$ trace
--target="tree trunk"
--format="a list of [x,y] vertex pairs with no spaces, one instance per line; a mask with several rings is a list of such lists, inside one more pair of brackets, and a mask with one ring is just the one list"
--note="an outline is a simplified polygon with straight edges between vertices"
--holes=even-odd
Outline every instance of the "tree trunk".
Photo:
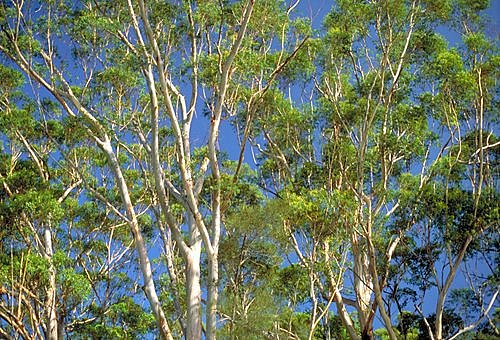
[[53,262],[53,258],[52,235],[50,229],[47,227],[44,231],[45,254],[45,258],[49,261],[49,286],[46,292],[45,308],[47,320],[47,325],[45,338],[51,340],[58,340],[58,320],[56,310],[56,293],[57,289],[56,284],[56,271]]
[[464,257],[466,252],[469,245],[472,241],[473,237],[469,235],[462,246],[455,259],[451,267],[447,277],[443,285],[439,290],[439,294],[437,303],[436,308],[435,333],[435,340],[442,340],[442,320],[444,308],[445,301],[447,294],[456,275],[458,269]]
[[[384,302],[382,296],[383,285],[386,284],[380,282],[377,268],[376,253],[375,248],[373,244],[372,227],[372,221],[371,216],[367,222],[367,232],[366,236],[367,244],[367,250],[369,258],[369,262],[370,274],[372,278],[373,286],[373,291],[375,295],[375,299],[376,303],[372,309],[372,314],[370,318],[370,324],[372,322],[377,305],[389,336],[390,340],[397,340],[397,336],[392,326],[392,323],[389,315],[385,308]],[[390,262],[390,254],[386,257]],[[371,206],[368,208],[371,209]]]
[[[340,316],[342,323],[348,332],[351,339],[356,340],[361,340],[355,328],[352,320],[345,306],[343,298],[339,289],[339,286],[341,282],[340,280],[343,275],[343,271],[340,271],[339,277],[339,281],[336,280],[331,266],[327,266],[328,274],[330,282],[330,289],[337,308],[337,314]],[[325,257],[325,263],[330,263],[331,260],[330,257],[328,242],[326,239],[323,244]]]
[[360,338],[357,333],[351,318],[345,307],[342,297],[338,288],[335,288],[335,290],[334,294],[335,294],[334,298],[337,308],[337,312],[341,319],[344,326],[347,330],[349,334],[349,337],[354,340],[359,340]]
[[373,330],[371,326],[369,327],[363,327],[361,335],[361,339],[364,340],[373,340],[374,338]]
[[371,312],[371,299],[373,288],[372,276],[370,275],[369,262],[369,257],[365,248],[361,245],[359,236],[353,234],[352,244],[352,248],[354,259],[354,266],[353,270],[354,278],[354,285],[356,297],[356,307],[362,332],[362,339],[373,339],[373,320],[370,316]]
[[116,184],[119,190],[123,204],[127,214],[128,221],[127,221],[134,239],[135,245],[139,258],[139,265],[143,276],[144,286],[144,290],[148,299],[150,306],[157,323],[161,338],[164,339],[173,340],[172,335],[158,297],[156,291],[152,272],[147,250],[130,197],[127,185],[122,173],[120,166],[112,148],[110,141],[106,139],[101,146],[107,157],[115,178]]
[[[194,244],[192,244],[190,248],[192,250],[186,259],[186,293],[187,315],[186,336],[186,340],[196,340],[201,339],[202,328],[201,319],[201,297],[200,274],[201,239],[198,237]],[[196,230],[196,226],[192,226]],[[194,234],[198,234],[196,231]]]
[[216,337],[216,315],[218,295],[218,257],[217,259],[218,252],[212,255],[208,254],[209,271],[208,280],[208,286],[207,311],[207,330],[206,339],[210,340],[214,340]]

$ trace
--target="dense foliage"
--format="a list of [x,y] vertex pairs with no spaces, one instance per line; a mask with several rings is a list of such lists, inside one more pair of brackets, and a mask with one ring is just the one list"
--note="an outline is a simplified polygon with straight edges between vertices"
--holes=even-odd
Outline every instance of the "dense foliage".
[[499,338],[499,194],[498,83],[500,68],[497,41],[491,35],[490,3],[486,0],[383,0],[377,1],[337,0],[327,10],[312,8],[313,18],[305,17],[307,1],[261,0],[120,1],[0,0],[0,338],[86,338],[287,339],[408,339]]

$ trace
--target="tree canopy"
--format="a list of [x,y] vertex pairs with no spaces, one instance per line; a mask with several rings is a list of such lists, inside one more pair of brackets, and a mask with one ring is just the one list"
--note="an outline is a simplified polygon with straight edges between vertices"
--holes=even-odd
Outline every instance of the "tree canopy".
[[490,339],[499,337],[499,186],[499,86],[500,60],[489,0],[442,0],[338,0],[321,9],[304,0],[129,0],[125,1],[1,0],[0,15],[0,338],[29,339],[93,338],[230,339]]

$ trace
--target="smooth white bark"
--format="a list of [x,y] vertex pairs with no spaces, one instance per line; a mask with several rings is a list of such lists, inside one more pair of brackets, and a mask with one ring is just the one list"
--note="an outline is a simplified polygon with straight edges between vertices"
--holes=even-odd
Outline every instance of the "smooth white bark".
[[120,194],[124,207],[127,213],[129,227],[133,236],[137,253],[139,258],[139,264],[143,277],[144,289],[157,324],[162,339],[173,339],[171,332],[157,294],[146,246],[138,223],[136,214],[133,207],[127,185],[124,178],[118,161],[109,140],[105,140],[102,147],[108,159],[110,168],[113,172]]
[[46,290],[45,309],[47,320],[46,331],[45,335],[47,339],[52,340],[58,340],[58,321],[56,307],[56,294],[57,290],[56,283],[56,271],[53,260],[52,234],[48,226],[44,231],[45,252],[44,256],[49,263],[49,285]]

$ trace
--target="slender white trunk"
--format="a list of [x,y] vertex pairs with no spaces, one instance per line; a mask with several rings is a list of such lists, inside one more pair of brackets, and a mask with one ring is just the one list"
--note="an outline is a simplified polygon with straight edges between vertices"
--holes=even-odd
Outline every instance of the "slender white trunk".
[[104,141],[102,147],[108,159],[110,167],[113,172],[127,216],[130,229],[134,239],[135,245],[139,258],[139,265],[142,273],[144,284],[144,290],[148,299],[150,306],[157,323],[161,338],[164,339],[173,340],[173,338],[155,288],[151,266],[147,252],[147,248],[144,241],[130,197],[127,185],[122,173],[120,166],[112,148],[109,139]]
[[473,237],[469,235],[464,243],[457,256],[443,285],[439,290],[439,294],[436,309],[435,334],[435,340],[442,340],[442,321],[445,301],[447,296],[447,294],[455,277],[459,267],[462,262],[464,256],[469,245],[472,241]]
[[186,340],[196,340],[201,339],[202,328],[201,315],[201,297],[200,274],[201,239],[193,218],[190,218],[190,228],[191,250],[186,258],[186,293],[187,315],[186,336]]
[[[220,81],[218,85],[218,94],[217,103],[213,113],[209,135],[208,148],[209,156],[213,179],[218,186],[220,178],[219,162],[216,149],[216,143],[218,136],[224,102],[229,83],[232,65],[240,47],[253,11],[255,0],[248,0],[245,6],[243,14],[242,23],[235,41],[232,46],[229,54],[223,64]],[[209,239],[204,242],[209,243],[212,251],[207,251],[207,256],[209,260],[208,279],[207,287],[208,291],[207,312],[207,339],[211,340],[215,339],[216,325],[216,310],[218,295],[218,248],[221,230],[221,208],[220,204],[221,194],[219,187],[213,192],[212,213],[212,243]]]
[[391,320],[387,312],[386,313],[384,302],[382,296],[382,291],[383,287],[381,287],[379,280],[375,255],[375,250],[372,242],[371,235],[368,235],[368,249],[370,257],[370,262],[371,272],[373,279],[373,285],[375,296],[376,301],[381,315],[391,340],[397,340],[396,334],[392,326]]
[[371,300],[373,289],[373,283],[369,268],[369,257],[364,246],[360,244],[361,239],[357,235],[353,235],[352,246],[354,261],[354,266],[353,270],[354,278],[354,286],[356,297],[356,307],[362,332],[364,334],[371,334],[371,320],[370,316],[371,310]]
[[[339,281],[336,280],[331,266],[327,266],[329,276],[331,293],[335,302],[337,308],[337,312],[341,319],[342,323],[347,330],[351,339],[355,340],[359,340],[360,338],[355,328],[352,320],[350,316],[345,307],[343,298],[339,289],[340,281],[342,274],[342,270],[339,276]],[[325,240],[324,245],[325,263],[330,263],[331,259],[330,258],[328,242]]]
[[[318,303],[316,295],[315,285],[314,272],[314,267],[311,265],[309,268],[309,295],[311,299],[312,303],[312,307],[310,317],[310,323],[309,327],[308,340],[312,340],[314,335],[316,316],[317,318],[317,313]],[[314,262],[314,255],[310,256]],[[314,254],[314,250],[313,249],[313,254]]]
[[339,315],[341,319],[343,324],[346,328],[349,334],[349,337],[354,340],[359,340],[360,338],[355,328],[351,318],[344,305],[342,297],[338,289],[335,289],[334,296],[335,301],[337,308],[337,312]]
[[46,339],[53,340],[58,340],[58,320],[56,310],[56,270],[53,263],[53,255],[52,238],[52,234],[48,226],[44,231],[45,258],[49,261],[49,285],[46,291],[45,309],[47,320]]
[[208,286],[207,309],[207,329],[206,340],[212,340],[216,338],[216,315],[218,295],[218,261],[217,252],[214,254],[210,255],[208,260],[209,264],[208,282]]

